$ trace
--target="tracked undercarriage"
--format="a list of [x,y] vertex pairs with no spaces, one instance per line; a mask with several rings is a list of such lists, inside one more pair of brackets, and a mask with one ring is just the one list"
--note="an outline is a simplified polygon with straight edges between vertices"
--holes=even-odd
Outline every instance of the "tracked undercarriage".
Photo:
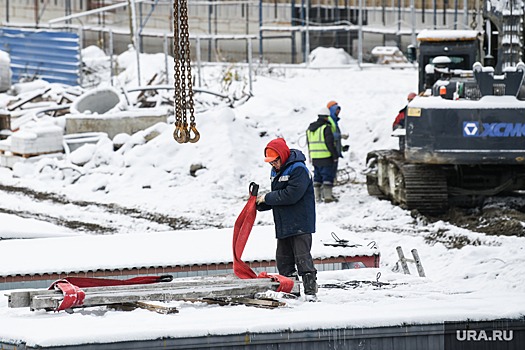
[[417,209],[421,212],[431,214],[438,214],[444,212],[448,207],[448,194],[447,183],[444,171],[440,167],[406,163],[403,155],[400,151],[394,150],[381,150],[368,153],[367,162],[369,166],[369,171],[367,175],[367,188],[369,194],[384,199],[390,199],[395,203],[407,209]]
[[422,213],[432,215],[440,215],[447,211],[451,206],[468,207],[480,206],[486,198],[494,196],[511,194],[517,191],[525,189],[525,165],[468,165],[418,164],[407,161],[403,153],[397,150],[379,150],[367,153],[367,190],[370,195],[382,199],[389,199],[395,204],[409,210],[416,209]]

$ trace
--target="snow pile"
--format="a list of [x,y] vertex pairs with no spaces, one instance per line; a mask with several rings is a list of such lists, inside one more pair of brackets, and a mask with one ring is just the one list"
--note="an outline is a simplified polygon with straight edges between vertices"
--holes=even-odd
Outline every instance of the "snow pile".
[[352,64],[356,62],[344,49],[340,48],[332,48],[318,47],[311,52],[309,56],[310,64],[311,67],[334,67],[347,65]]

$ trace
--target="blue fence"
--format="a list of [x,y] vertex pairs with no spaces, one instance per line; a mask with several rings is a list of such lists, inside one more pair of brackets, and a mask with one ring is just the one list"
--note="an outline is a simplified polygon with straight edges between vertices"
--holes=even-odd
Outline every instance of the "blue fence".
[[76,33],[42,30],[0,28],[0,49],[9,53],[11,61],[12,79],[13,83],[17,82],[22,78],[32,78],[37,77],[46,81],[56,83],[62,83],[68,85],[79,85],[81,68],[80,47],[79,35]]

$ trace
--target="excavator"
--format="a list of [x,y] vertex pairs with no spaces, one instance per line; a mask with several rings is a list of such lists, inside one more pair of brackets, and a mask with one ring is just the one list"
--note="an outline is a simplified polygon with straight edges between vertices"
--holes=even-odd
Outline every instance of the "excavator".
[[418,64],[418,96],[408,104],[404,129],[394,131],[393,136],[400,137],[400,149],[376,150],[368,152],[366,160],[367,168],[365,173],[368,193],[373,196],[389,200],[403,208],[430,215],[444,214],[451,206],[470,207],[480,205],[487,196],[505,195],[525,190],[525,91],[524,84],[525,66],[522,61],[524,36],[524,6],[522,0],[484,0],[482,30],[423,30],[417,35],[418,46],[412,51]]

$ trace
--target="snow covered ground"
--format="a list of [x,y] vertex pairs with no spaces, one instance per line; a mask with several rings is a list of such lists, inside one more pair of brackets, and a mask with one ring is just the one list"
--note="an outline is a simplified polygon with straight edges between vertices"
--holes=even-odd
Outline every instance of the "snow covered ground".
[[[31,345],[43,346],[145,339],[284,330],[380,326],[450,321],[522,317],[525,313],[525,237],[489,236],[473,232],[442,222],[430,223],[386,202],[367,195],[362,172],[368,150],[397,147],[397,140],[390,136],[393,118],[404,105],[407,93],[417,88],[416,68],[394,69],[390,67],[370,65],[360,68],[341,51],[331,48],[316,53],[316,63],[312,69],[286,67],[258,70],[251,98],[233,108],[219,104],[196,115],[196,122],[202,138],[197,144],[178,144],[172,139],[173,126],[166,124],[157,125],[160,135],[147,143],[142,133],[133,134],[119,151],[113,151],[113,140],[103,139],[96,145],[82,147],[64,159],[48,159],[35,163],[18,164],[12,169],[0,168],[0,184],[7,186],[20,186],[61,194],[71,200],[109,203],[150,212],[173,215],[191,222],[190,230],[172,231],[169,227],[129,225],[125,216],[119,217],[121,230],[115,233],[115,261],[120,250],[137,249],[129,235],[150,234],[152,245],[163,245],[163,235],[170,233],[184,245],[193,228],[207,229],[207,239],[216,247],[227,247],[224,229],[232,228],[248,197],[248,184],[253,181],[261,185],[260,193],[269,190],[269,167],[263,160],[263,148],[274,137],[285,137],[290,147],[306,151],[305,129],[316,117],[316,112],[330,100],[335,100],[342,106],[340,127],[348,136],[349,149],[339,167],[355,169],[355,182],[334,188],[340,202],[317,205],[318,228],[336,227],[339,238],[376,242],[381,252],[381,268],[322,272],[318,276],[320,284],[360,280],[375,281],[379,271],[380,281],[392,284],[380,288],[365,284],[355,289],[319,289],[320,303],[305,303],[299,300],[287,301],[287,307],[269,310],[239,306],[215,306],[182,302],[170,303],[180,309],[179,314],[161,315],[144,310],[129,312],[111,311],[102,307],[86,309],[70,314],[7,308],[7,298],[0,298],[0,342],[19,340]],[[244,69],[233,65],[227,69],[206,68],[204,76],[207,89],[239,95],[248,88]],[[411,249],[418,249],[427,278],[419,278],[411,265],[411,275],[405,275],[397,267],[396,246],[402,246],[406,256]],[[1,237],[9,238],[35,230],[34,221],[27,223],[7,216],[2,218]],[[137,86],[132,53],[120,56],[120,65],[129,68],[117,78],[121,85]],[[163,56],[142,55],[142,82],[164,66]],[[257,215],[256,230],[273,238],[272,213],[264,212]],[[179,260],[191,260],[201,245],[188,243],[176,252]],[[40,247],[52,254],[60,254],[60,248],[53,244],[55,238],[39,239]],[[79,245],[78,250],[89,249],[94,267],[106,260],[98,257],[97,247]],[[249,254],[273,255],[274,246],[260,245]],[[0,198],[1,208],[19,209],[25,204]],[[224,78],[228,70],[238,74],[239,79],[227,84]],[[86,161],[84,165],[74,164],[82,176],[68,171],[79,157]],[[77,212],[78,220],[90,221],[88,210]],[[194,176],[190,176],[190,165],[202,165]],[[76,233],[56,226],[61,235]],[[0,94],[0,107],[11,98]],[[459,241],[465,246],[461,249],[450,248]],[[43,222],[37,231],[50,232]],[[70,261],[54,261],[55,267]],[[13,243],[1,239],[0,246]],[[209,252],[229,256],[231,252]],[[23,256],[23,244],[16,242]],[[61,125],[60,118],[49,122]]]

